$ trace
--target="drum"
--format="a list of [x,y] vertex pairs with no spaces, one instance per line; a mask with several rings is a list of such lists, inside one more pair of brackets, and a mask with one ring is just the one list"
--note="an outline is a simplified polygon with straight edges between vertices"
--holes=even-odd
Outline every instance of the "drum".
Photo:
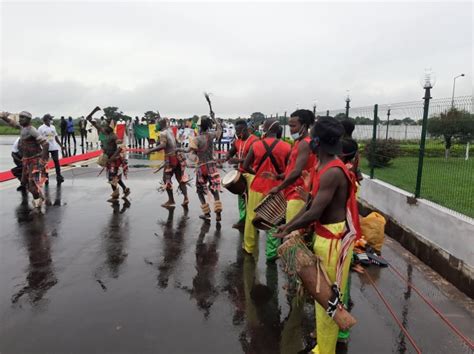
[[326,271],[319,258],[308,249],[300,232],[296,231],[291,233],[287,239],[278,249],[278,254],[283,263],[284,270],[289,276],[290,285],[296,284],[298,297],[302,298],[305,291],[325,309],[327,314],[334,320],[340,329],[345,330],[349,329],[356,323],[356,319],[343,307],[339,288],[336,284],[332,284]]
[[265,197],[255,209],[255,217],[253,221],[253,225],[257,228],[263,230],[269,230],[279,225],[285,220],[287,203],[283,193],[282,192],[275,194],[271,194]]
[[246,191],[247,187],[247,184],[245,179],[243,175],[237,170],[232,170],[223,177],[222,182],[222,186],[229,190],[231,193],[239,195],[243,195]]

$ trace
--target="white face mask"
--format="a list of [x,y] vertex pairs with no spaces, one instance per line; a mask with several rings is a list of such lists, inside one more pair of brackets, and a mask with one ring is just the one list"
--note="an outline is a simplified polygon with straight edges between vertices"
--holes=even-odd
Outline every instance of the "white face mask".
[[292,134],[291,135],[292,139],[295,140],[299,139],[301,137],[303,129],[305,128],[303,127],[299,132]]
[[300,136],[300,134],[298,131],[297,133],[291,134],[291,136],[293,140],[297,140]]

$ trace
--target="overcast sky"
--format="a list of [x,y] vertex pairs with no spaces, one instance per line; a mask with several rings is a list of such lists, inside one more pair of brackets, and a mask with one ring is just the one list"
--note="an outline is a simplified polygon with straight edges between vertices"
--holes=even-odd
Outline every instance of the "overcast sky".
[[208,112],[202,91],[211,91],[216,115],[224,117],[247,116],[256,111],[271,114],[293,111],[297,106],[311,108],[316,100],[319,110],[343,107],[346,90],[350,90],[353,107],[394,102],[419,100],[423,94],[419,79],[426,67],[432,67],[438,79],[432,93],[434,98],[451,96],[453,77],[462,72],[467,76],[457,80],[456,95],[471,95],[473,89],[472,6],[471,2],[459,3],[223,3],[47,3],[1,3],[1,93],[0,110],[18,111],[29,110],[36,116],[49,112],[55,115],[85,115],[95,106],[117,106],[129,115],[140,115],[147,110],[158,109],[163,116],[184,117]]

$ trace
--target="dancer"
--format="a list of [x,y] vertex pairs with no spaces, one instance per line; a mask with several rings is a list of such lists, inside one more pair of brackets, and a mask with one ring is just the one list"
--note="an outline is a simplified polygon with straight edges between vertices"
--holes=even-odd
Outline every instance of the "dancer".
[[92,120],[92,115],[97,111],[101,109],[97,106],[86,118],[97,130],[98,132],[103,134],[102,148],[104,161],[103,164],[106,169],[108,180],[112,188],[111,198],[107,201],[113,203],[117,203],[120,196],[120,191],[118,187],[119,185],[123,190],[123,199],[127,198],[131,191],[123,182],[122,175],[126,176],[128,171],[128,165],[124,155],[125,153],[123,149],[117,144],[117,136],[114,134],[113,129],[110,125],[100,125]]
[[[196,181],[197,193],[201,203],[201,207],[203,214],[199,217],[204,220],[209,221],[211,217],[209,204],[206,200],[206,195],[209,189],[214,199],[214,211],[216,214],[216,221],[221,222],[222,204],[219,197],[220,187],[220,176],[214,158],[214,141],[220,137],[222,133],[222,126],[216,121],[214,113],[211,107],[210,118],[201,118],[200,129],[199,134],[195,137],[190,139],[189,149],[197,155],[198,163],[196,170]],[[210,131],[214,122],[216,126],[216,131]]]
[[5,112],[0,113],[0,118],[13,127],[21,129],[19,145],[22,156],[22,162],[23,166],[22,175],[22,185],[27,186],[27,190],[34,196],[33,204],[36,210],[40,210],[44,200],[42,187],[47,178],[46,171],[46,167],[49,155],[48,150],[49,145],[46,139],[40,135],[36,129],[31,124],[32,115],[29,112],[23,111],[19,113],[19,123],[7,117],[11,113]]
[[[238,164],[238,168],[242,171],[243,163],[253,143],[259,138],[249,132],[246,120],[238,119],[235,124],[236,137],[237,137],[233,143],[226,157],[226,161]],[[243,231],[245,226],[246,206],[246,196],[238,195],[239,221],[231,227],[238,229]]]
[[[249,196],[247,201],[246,216],[244,234],[244,250],[250,254],[254,254],[257,244],[256,240],[258,232],[252,222],[255,216],[255,208],[278,182],[274,179],[269,177],[269,175],[281,175],[285,170],[291,148],[289,144],[276,138],[280,128],[278,121],[274,119],[267,119],[264,124],[264,136],[261,140],[254,142],[247,155],[243,165],[243,169],[251,174],[255,175],[248,189]],[[266,257],[269,261],[277,259],[277,249],[280,244],[280,240],[273,237],[274,229],[267,231],[266,246]]]
[[[63,149],[64,148],[59,139],[54,125],[51,125],[51,121],[53,118],[49,113],[43,116],[43,123],[38,129],[39,134],[45,138],[48,142],[49,146],[49,154],[50,154],[55,166],[57,184],[59,185],[65,181],[61,173],[61,169],[59,161],[59,148]],[[49,178],[45,183],[49,185]]]
[[[320,162],[314,171],[312,183],[312,192],[313,200],[308,210],[304,209],[287,224],[280,227],[277,237],[283,237],[293,231],[315,225],[315,235],[314,252],[319,258],[326,271],[330,281],[334,284],[336,296],[326,309],[316,302],[316,318],[317,344],[313,351],[315,353],[335,353],[337,339],[340,326],[328,315],[338,313],[331,310],[340,307],[340,293],[344,294],[346,290],[347,280],[354,241],[360,234],[357,205],[355,197],[355,188],[349,172],[345,165],[337,156],[341,151],[341,140],[344,130],[341,123],[332,117],[322,117],[315,123],[312,133],[311,149],[316,153]],[[311,284],[315,276],[314,267],[306,274],[301,273],[304,285],[308,289],[307,284]],[[351,326],[345,326],[340,329],[346,329]]]
[[165,150],[165,164],[164,168],[163,179],[168,197],[168,201],[161,206],[167,208],[176,206],[173,194],[172,177],[175,176],[179,184],[179,187],[184,196],[184,200],[182,204],[183,207],[187,207],[189,203],[186,184],[188,181],[188,177],[185,170],[186,166],[185,159],[181,152],[177,151],[177,142],[172,130],[169,126],[169,123],[167,119],[161,119],[159,122],[160,135],[159,139],[160,141],[159,145],[153,148],[145,150],[145,154]]

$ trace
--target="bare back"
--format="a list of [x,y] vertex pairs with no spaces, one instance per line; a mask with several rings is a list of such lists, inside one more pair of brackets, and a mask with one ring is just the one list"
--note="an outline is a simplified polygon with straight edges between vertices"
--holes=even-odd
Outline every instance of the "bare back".
[[346,206],[349,194],[349,182],[341,169],[337,167],[331,167],[326,173],[321,176],[321,184],[330,183],[334,186],[335,190],[334,190],[330,201],[324,209],[321,215],[320,222],[323,224],[330,224],[340,222],[346,220]]
[[168,127],[168,128],[161,133],[162,135],[163,133],[166,140],[166,144],[164,150],[165,150],[165,154],[169,156],[175,154],[176,150],[176,140],[174,135],[172,129]]

